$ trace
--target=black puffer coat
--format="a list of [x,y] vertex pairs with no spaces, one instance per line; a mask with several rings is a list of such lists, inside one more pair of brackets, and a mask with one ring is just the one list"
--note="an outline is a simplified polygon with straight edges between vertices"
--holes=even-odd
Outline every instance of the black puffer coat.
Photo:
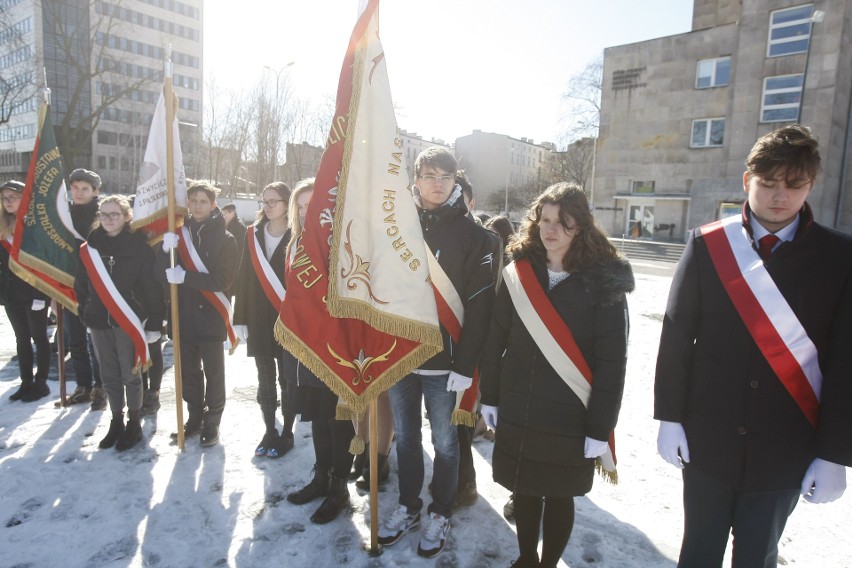
[[[251,259],[248,240],[248,231],[254,231],[261,250],[265,250],[265,226],[269,222],[265,220],[258,224],[252,224],[244,234],[243,253],[235,286],[235,300],[233,321],[234,325],[247,325],[249,333],[247,355],[253,357],[273,357],[282,349],[274,337],[274,327],[278,317],[279,306],[270,303],[263,289]],[[275,249],[269,263],[283,286],[286,260],[287,246],[292,232],[288,229]]]
[[[154,278],[154,253],[142,233],[135,233],[125,230],[114,237],[108,236],[103,228],[99,227],[91,232],[88,239],[88,246],[97,250],[118,291],[141,320],[145,321],[145,330],[150,331],[158,331],[162,329],[165,307],[162,287]],[[98,294],[84,266],[81,261],[76,276],[74,286],[79,304],[79,314],[86,327],[94,329],[108,329],[119,326],[110,315]]]
[[[550,290],[548,296],[559,314],[568,325],[594,376],[593,388],[588,410],[549,364],[520,319],[505,284],[498,293],[489,334],[480,364],[482,404],[500,407],[492,462],[494,480],[517,494],[561,497],[584,495],[591,489],[595,461],[584,457],[584,444],[586,436],[605,441],[616,423],[620,407],[626,368],[627,338],[629,322],[625,294],[635,288],[632,271],[627,261],[615,260],[604,266],[574,273]],[[544,260],[530,259],[536,275],[544,290],[548,290],[548,276]]]

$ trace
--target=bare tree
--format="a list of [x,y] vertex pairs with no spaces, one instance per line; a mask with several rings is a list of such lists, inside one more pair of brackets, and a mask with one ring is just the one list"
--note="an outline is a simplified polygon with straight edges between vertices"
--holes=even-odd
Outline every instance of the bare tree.
[[600,109],[603,74],[603,56],[599,55],[588,63],[583,70],[569,79],[567,89],[562,97],[568,105],[568,109],[564,119],[568,124],[568,133],[573,140],[585,137],[597,137],[600,120]]
[[544,168],[543,177],[547,185],[561,181],[566,181],[575,183],[587,191],[591,180],[593,165],[595,139],[587,137],[576,141],[568,145],[564,151],[552,152]]
[[24,19],[20,19],[14,10],[0,10],[0,52],[9,56],[20,54],[22,61],[17,64],[6,65],[5,68],[0,68],[0,125],[8,123],[13,115],[33,100],[36,88],[36,77],[31,49],[23,39],[24,32],[31,23]]

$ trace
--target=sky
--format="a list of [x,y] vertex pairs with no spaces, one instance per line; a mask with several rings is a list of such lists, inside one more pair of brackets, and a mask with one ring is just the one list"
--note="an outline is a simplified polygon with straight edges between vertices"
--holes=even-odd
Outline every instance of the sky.
[[[610,46],[627,44],[691,31],[692,1],[686,0],[441,0],[385,0],[380,5],[381,35],[399,127],[428,139],[439,138],[451,143],[476,129],[544,141],[559,141],[569,122],[563,97],[569,79]],[[341,65],[357,13],[357,0],[241,0],[237,5],[223,0],[205,2],[204,25],[204,79],[231,91],[249,90],[264,74],[272,82],[280,69],[281,81],[288,80],[297,95],[317,102],[335,95]]]
[[[504,568],[518,556],[515,529],[500,514],[510,492],[493,481],[490,462],[494,444],[481,436],[472,445],[480,498],[473,506],[456,510],[446,550],[434,560],[417,557],[418,533],[407,536],[372,560],[359,547],[370,538],[368,497],[349,484],[352,506],[330,525],[315,525],[308,520],[321,501],[302,506],[292,505],[283,498],[308,481],[314,460],[310,423],[297,423],[295,448],[281,459],[255,458],[252,453],[264,430],[256,399],[256,369],[243,344],[226,361],[228,400],[224,412],[219,446],[199,449],[197,436],[188,440],[183,454],[169,442],[176,425],[172,344],[165,346],[166,370],[161,393],[162,408],[156,416],[143,419],[144,441],[124,453],[96,449],[109,427],[110,412],[90,412],[87,404],[56,410],[57,381],[49,381],[52,395],[32,404],[7,400],[19,383],[14,337],[5,314],[0,310],[0,523],[0,565],[48,568],[205,568],[210,566],[249,568]],[[631,329],[625,390],[617,430],[619,484],[614,486],[596,479],[591,493],[576,499],[576,523],[559,568],[674,568],[682,534],[681,473],[658,457],[651,384],[670,277],[645,275],[636,260],[636,290],[630,295]],[[839,500],[826,505],[798,504],[779,543],[780,565],[795,567],[851,567],[852,547],[848,534],[852,521],[852,489]],[[391,478],[379,494],[379,514],[382,521],[398,504],[397,456],[391,451]],[[427,421],[423,437],[426,454],[426,478],[421,495],[427,504],[433,454]],[[730,546],[723,565],[730,566]],[[55,358],[50,375],[56,376]]]

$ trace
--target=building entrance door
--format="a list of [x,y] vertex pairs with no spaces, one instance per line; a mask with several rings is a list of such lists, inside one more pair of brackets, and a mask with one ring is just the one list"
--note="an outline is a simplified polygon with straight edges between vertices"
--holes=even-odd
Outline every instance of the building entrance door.
[[628,238],[639,239],[652,239],[654,231],[654,207],[650,205],[631,204],[629,207],[629,215],[627,221],[626,233]]

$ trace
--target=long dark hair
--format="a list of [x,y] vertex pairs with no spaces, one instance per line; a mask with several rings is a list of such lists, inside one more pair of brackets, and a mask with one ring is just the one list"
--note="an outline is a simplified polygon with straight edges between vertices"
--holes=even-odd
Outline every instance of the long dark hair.
[[529,257],[546,260],[546,250],[541,240],[539,225],[543,206],[547,204],[558,205],[561,225],[566,228],[576,227],[575,233],[569,249],[563,259],[564,271],[571,272],[603,264],[618,257],[618,251],[609,241],[605,232],[597,224],[590,211],[589,204],[584,191],[574,183],[560,182],[548,187],[533,203],[522,222],[519,233],[508,246],[508,251],[514,259]]

